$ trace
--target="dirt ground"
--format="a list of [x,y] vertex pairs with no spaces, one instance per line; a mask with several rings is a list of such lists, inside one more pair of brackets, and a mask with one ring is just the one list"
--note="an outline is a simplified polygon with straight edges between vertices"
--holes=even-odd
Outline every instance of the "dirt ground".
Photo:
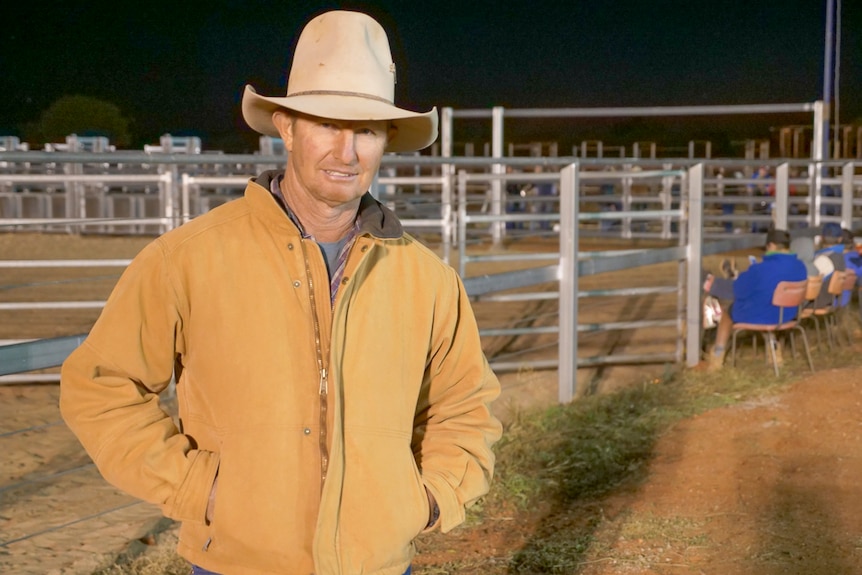
[[[826,368],[793,385],[785,392],[759,400],[710,411],[679,423],[658,441],[646,480],[621,489],[601,502],[562,510],[550,504],[534,511],[490,517],[479,529],[462,530],[427,541],[420,551],[417,573],[488,573],[488,557],[497,556],[503,566],[510,555],[531,545],[534,537],[551,529],[583,533],[585,517],[602,517],[590,530],[594,540],[579,564],[568,569],[545,569],[534,573],[576,573],[582,575],[659,575],[682,574],[725,575],[846,575],[862,573],[862,498],[859,491],[862,474],[862,438],[859,415],[862,402],[862,371],[858,368],[835,370]],[[439,566],[471,556],[486,567],[461,571],[436,570]]]
[[[858,487],[862,473],[862,436],[859,418],[862,386],[859,368],[830,369],[825,352],[814,355],[819,370],[781,393],[761,400],[711,411],[682,422],[660,438],[646,480],[624,487],[601,503],[601,520],[592,531],[596,540],[578,567],[546,573],[617,574],[788,574],[827,575],[862,572],[862,500]],[[59,417],[56,384],[0,385],[0,573],[19,575],[87,575],[109,556],[144,549],[146,543],[170,544],[171,523],[160,519],[155,507],[134,500],[104,483]],[[500,567],[544,528],[564,529],[581,521],[576,508],[560,519],[550,503],[542,508],[520,513],[493,514],[480,526],[420,539],[415,575],[443,575],[451,562],[498,556]],[[83,268],[77,271],[12,273],[0,268],[0,301],[23,301],[32,296],[47,299],[97,299],[106,296],[113,282],[110,271]],[[0,233],[2,259],[81,257],[131,257],[146,240],[121,238],[106,242],[68,236],[38,237]],[[494,406],[501,418],[509,421],[518,410],[552,404],[557,398],[556,371],[524,370],[500,375],[505,394]],[[85,332],[97,311],[64,311],[48,319],[36,312],[0,312],[0,339],[22,339]],[[578,376],[579,389],[599,393],[661,374],[662,365],[584,369]],[[584,341],[583,353],[593,354],[631,348],[667,350],[674,338],[654,329],[623,336],[609,332]],[[648,317],[675,307],[674,299],[647,298],[625,306],[627,317]],[[598,322],[619,316],[621,305],[601,303],[580,310]],[[636,283],[644,272],[636,270],[604,282]],[[505,350],[507,342],[494,342],[490,345]],[[660,268],[655,275],[673,275]],[[72,272],[80,281],[68,281]]]

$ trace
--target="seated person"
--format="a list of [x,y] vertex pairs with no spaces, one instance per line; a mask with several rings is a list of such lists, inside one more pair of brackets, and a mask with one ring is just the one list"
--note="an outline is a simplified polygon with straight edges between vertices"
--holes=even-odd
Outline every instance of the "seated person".
[[862,234],[858,233],[853,240],[852,248],[847,251],[844,255],[846,269],[851,269],[857,273],[857,278],[862,279]]
[[821,308],[831,305],[833,296],[828,292],[829,284],[834,270],[842,271],[846,270],[845,248],[847,243],[852,242],[852,235],[842,230],[837,233],[823,233],[823,248],[817,251],[813,262],[823,277],[823,282],[820,292],[814,302],[814,308]]
[[814,263],[817,245],[822,235],[819,227],[806,227],[797,229],[791,230],[790,252],[795,254],[806,266],[809,277],[821,275],[819,270]]
[[[708,354],[708,369],[713,370],[718,369],[722,366],[726,348],[734,323],[775,324],[779,319],[779,308],[772,305],[772,299],[775,288],[780,281],[799,281],[808,279],[808,272],[804,263],[789,251],[790,236],[785,230],[770,230],[767,234],[765,252],[762,261],[752,263],[748,269],[742,272],[733,280],[732,289],[733,300],[729,310],[722,314],[717,330],[715,344]],[[783,319],[787,321],[796,318],[796,310],[786,310]],[[711,287],[709,280],[705,287]]]
[[[817,249],[817,245],[821,242],[822,234],[819,227],[815,228],[808,227],[791,231],[790,251],[796,255],[805,265],[808,272],[808,278],[816,277],[819,278],[823,277],[821,270],[815,263]],[[828,288],[828,284],[824,288],[822,283],[818,297],[811,301],[807,301],[803,306],[805,308],[813,308],[822,303],[825,296],[827,304],[829,301]],[[828,256],[824,256],[828,261]]]
[[[852,246],[844,253],[845,263],[846,270],[853,270],[857,276],[857,286],[862,285],[862,235],[858,231],[852,241]],[[845,293],[846,303],[850,300],[852,293]]]

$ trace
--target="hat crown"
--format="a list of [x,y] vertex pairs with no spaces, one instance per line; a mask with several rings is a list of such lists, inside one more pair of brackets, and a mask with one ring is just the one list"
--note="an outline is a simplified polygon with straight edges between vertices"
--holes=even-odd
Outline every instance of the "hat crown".
[[431,144],[437,138],[438,122],[436,107],[427,112],[416,112],[394,105],[395,69],[385,31],[374,19],[362,13],[345,11],[331,11],[316,17],[306,25],[298,39],[288,79],[287,94],[282,97],[259,96],[250,84],[245,87],[242,100],[242,114],[249,126],[261,133],[275,138],[281,135],[273,122],[273,114],[281,110],[288,110],[315,117],[339,120],[373,121],[386,120],[393,126],[387,145],[387,151],[400,152],[420,150]]
[[334,11],[322,14],[309,22],[303,30],[298,40],[288,80],[287,96],[323,94],[338,94],[362,96],[394,103],[395,69],[385,31],[374,19],[362,13],[346,11]]

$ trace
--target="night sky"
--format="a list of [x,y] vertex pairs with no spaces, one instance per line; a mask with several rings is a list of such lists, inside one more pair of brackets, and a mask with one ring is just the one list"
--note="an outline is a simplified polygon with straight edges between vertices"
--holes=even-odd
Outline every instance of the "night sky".
[[[238,100],[247,82],[264,95],[283,95],[292,47],[304,22],[328,8],[362,9],[377,17],[387,30],[398,70],[397,104],[423,112],[435,105],[457,108],[527,107],[586,107],[787,103],[809,102],[822,98],[826,0],[661,0],[517,1],[451,0],[354,2],[231,0],[116,1],[53,2],[34,0],[5,3],[0,29],[0,134],[16,134],[61,95],[81,94],[110,101],[131,119],[135,142],[154,143],[162,133],[201,135],[207,148],[256,148],[257,136],[241,120]],[[842,13],[839,103],[841,120],[862,119],[862,2],[843,0]]]

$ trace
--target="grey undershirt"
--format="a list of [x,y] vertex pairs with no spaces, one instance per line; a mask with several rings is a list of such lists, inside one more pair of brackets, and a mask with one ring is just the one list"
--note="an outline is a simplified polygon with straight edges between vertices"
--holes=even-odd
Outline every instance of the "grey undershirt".
[[336,242],[318,242],[319,245],[324,257],[329,277],[331,281],[333,271],[337,265],[339,255],[350,236],[346,236]]

